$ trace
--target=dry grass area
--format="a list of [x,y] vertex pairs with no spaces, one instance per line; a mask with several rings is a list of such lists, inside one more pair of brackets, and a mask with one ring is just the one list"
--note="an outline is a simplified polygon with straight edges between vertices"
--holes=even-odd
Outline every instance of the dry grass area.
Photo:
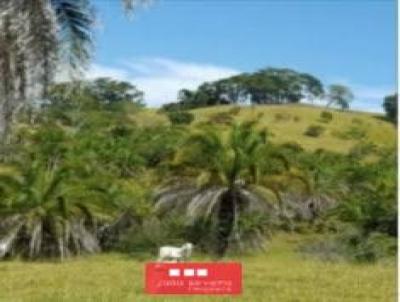
[[[298,143],[308,150],[314,150],[320,148],[343,153],[348,151],[352,147],[361,139],[343,138],[339,135],[350,129],[355,129],[359,132],[365,132],[365,136],[361,140],[366,142],[372,142],[380,146],[385,146],[394,147],[396,144],[396,129],[394,125],[384,120],[382,115],[373,114],[361,112],[333,110],[315,106],[298,104],[291,105],[270,105],[248,106],[240,107],[240,111],[233,116],[234,120],[239,121],[254,119],[258,119],[261,127],[265,127],[273,134],[272,141],[279,143],[294,142]],[[217,106],[199,109],[191,111],[197,116],[194,125],[201,123],[209,123],[212,116],[220,112],[229,112],[234,106]],[[309,137],[304,135],[305,130],[311,125],[319,125],[326,129],[320,137]],[[333,120],[327,123],[321,122],[320,115],[322,111],[330,111],[333,115]]]
[[146,296],[143,291],[143,276],[144,263],[126,255],[110,254],[73,259],[62,263],[27,263],[18,261],[0,262],[0,302],[54,302],[58,301],[69,302],[112,302],[173,301],[225,301],[276,302],[384,302],[395,301],[396,287],[396,268],[394,264],[367,264],[329,263],[304,258],[293,251],[303,237],[284,234],[275,237],[268,252],[236,259],[242,261],[244,269],[244,294],[234,299],[227,297],[180,297],[176,296],[164,297]]
[[[196,127],[196,125],[205,124],[210,125],[213,118],[220,113],[227,113],[231,116],[233,121],[259,120],[259,128],[267,128],[272,135],[271,140],[277,143],[296,142],[301,145],[307,150],[314,150],[321,148],[342,153],[346,153],[355,145],[361,141],[374,143],[379,146],[396,147],[396,128],[392,123],[385,121],[383,115],[351,111],[344,111],[329,109],[323,107],[301,104],[291,104],[287,105],[274,105],[240,106],[240,110],[232,115],[234,106],[215,106],[192,110],[191,112],[195,115],[195,119],[190,128]],[[140,126],[146,127],[163,126],[170,124],[167,116],[155,109],[148,108],[141,111],[130,114],[127,122],[131,121]],[[317,125],[321,126],[325,129],[321,136],[312,138],[303,134],[310,125]],[[366,133],[362,138],[344,138],[340,136],[350,129],[355,129],[359,133]],[[329,123],[324,123],[321,119],[320,115],[322,111],[328,111],[333,114],[333,118]],[[226,130],[229,126],[216,123],[213,124],[222,130]]]

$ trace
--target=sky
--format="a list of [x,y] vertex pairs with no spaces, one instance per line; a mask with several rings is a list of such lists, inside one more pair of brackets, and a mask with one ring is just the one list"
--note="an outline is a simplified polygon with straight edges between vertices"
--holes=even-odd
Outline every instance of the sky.
[[206,0],[155,0],[146,7],[138,9],[132,18],[127,18],[118,0],[95,0],[97,14],[95,56],[87,77],[108,76],[131,82],[145,93],[145,101],[149,107],[156,107],[168,102],[176,101],[177,92],[183,88],[194,89],[201,83],[231,76],[243,72],[252,72],[265,67],[289,68],[315,75],[326,85],[337,83],[347,85],[353,90],[355,97],[351,107],[359,110],[381,112],[383,96],[395,92],[396,84],[396,8],[395,0]]

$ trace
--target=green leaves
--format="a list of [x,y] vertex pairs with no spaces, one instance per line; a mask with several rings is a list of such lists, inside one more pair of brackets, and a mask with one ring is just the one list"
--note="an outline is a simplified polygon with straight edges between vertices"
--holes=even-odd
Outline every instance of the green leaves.
[[328,102],[327,106],[334,104],[338,106],[343,110],[348,109],[350,106],[351,101],[355,98],[351,90],[347,87],[343,85],[337,84],[333,84],[328,87],[328,95],[327,93]]
[[167,110],[174,109],[186,109],[224,104],[236,104],[250,102],[253,104],[275,104],[296,103],[305,98],[312,100],[316,98],[320,98],[324,92],[323,85],[320,80],[310,74],[302,73],[289,69],[270,68],[266,68],[253,73],[245,73],[213,82],[207,82],[199,86],[198,90],[192,91],[185,89],[181,90],[178,97],[179,103],[166,104],[163,108]]
[[389,95],[384,98],[383,107],[386,113],[387,118],[391,121],[395,123],[397,123],[397,115],[398,99],[398,95],[396,94],[392,94],[394,95]]
[[61,56],[68,65],[74,70],[80,70],[83,66],[87,65],[91,56],[91,49],[93,41],[92,27],[94,22],[94,16],[92,8],[88,0],[81,0],[77,1],[73,0],[51,0],[51,4],[56,16],[59,29],[58,34],[58,39],[61,51]]
[[[242,215],[252,215],[256,213],[262,215],[269,214],[276,215],[280,208],[276,204],[280,204],[279,188],[259,180],[259,170],[267,173],[268,169],[263,168],[265,162],[274,158],[268,150],[266,130],[256,130],[256,123],[251,121],[234,124],[226,135],[219,134],[213,127],[202,127],[190,135],[175,158],[175,164],[181,167],[180,175],[184,175],[188,183],[181,183],[177,181],[175,186],[166,187],[156,198],[155,210],[161,215],[174,213],[180,215],[185,213],[188,225],[195,225],[201,221],[208,221],[210,229],[216,240],[215,250],[219,256],[223,255],[228,247],[229,243],[240,246],[245,242],[249,242],[255,246],[262,243],[266,224],[266,219],[258,219],[247,224],[240,222]],[[191,170],[191,177],[185,173],[181,170]]]

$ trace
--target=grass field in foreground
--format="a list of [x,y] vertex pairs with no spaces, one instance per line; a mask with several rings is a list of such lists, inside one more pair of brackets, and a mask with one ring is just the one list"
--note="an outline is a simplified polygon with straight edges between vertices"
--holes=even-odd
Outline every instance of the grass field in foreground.
[[27,263],[18,261],[0,262],[0,302],[51,302],[55,301],[70,302],[112,302],[171,301],[223,301],[276,302],[361,302],[377,301],[382,302],[395,301],[396,285],[396,269],[394,264],[367,264],[326,263],[315,260],[306,259],[294,251],[302,237],[284,234],[277,236],[272,242],[268,252],[236,259],[242,261],[244,269],[244,294],[240,297],[211,297],[207,296],[181,297],[174,296],[166,297],[158,297],[146,296],[143,292],[143,271],[145,262],[136,260],[126,255],[112,254],[77,258],[61,263]]

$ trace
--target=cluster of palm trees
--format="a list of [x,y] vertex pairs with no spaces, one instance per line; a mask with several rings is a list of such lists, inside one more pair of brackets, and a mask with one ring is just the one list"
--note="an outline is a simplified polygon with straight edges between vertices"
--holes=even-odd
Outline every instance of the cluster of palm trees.
[[[230,249],[239,250],[263,248],[273,229],[295,230],[297,223],[323,221],[326,213],[332,213],[335,219],[349,224],[349,217],[358,217],[354,221],[361,228],[375,231],[375,227],[393,233],[393,179],[392,155],[374,153],[381,161],[370,164],[364,160],[369,153],[342,155],[326,151],[306,152],[294,144],[276,145],[270,142],[270,134],[255,121],[244,121],[222,128],[217,125],[203,125],[191,126],[173,125],[166,127],[144,128],[131,122],[132,114],[126,114],[126,107],[116,109],[101,108],[82,112],[85,123],[72,124],[64,118],[75,111],[66,110],[61,118],[57,109],[41,112],[40,122],[31,127],[20,125],[7,148],[3,148],[0,170],[0,258],[18,255],[32,259],[43,257],[66,257],[83,253],[92,253],[115,248],[122,237],[145,234],[148,221],[178,219],[184,222],[180,227],[192,231],[189,239],[207,251],[221,257]],[[386,194],[375,194],[374,190],[379,187]],[[376,204],[368,201],[371,196],[376,196]],[[383,213],[381,218],[372,212]],[[122,128],[121,121],[127,123]]]
[[[112,247],[113,239],[105,237],[118,235],[132,225],[131,220],[138,217],[139,207],[148,207],[147,216],[184,215],[187,226],[206,221],[214,243],[212,250],[222,257],[230,246],[242,247],[248,243],[255,247],[262,247],[271,223],[280,219],[289,212],[293,213],[297,211],[287,200],[284,193],[286,185],[297,183],[305,193],[307,188],[303,184],[303,176],[289,165],[287,159],[268,143],[268,131],[257,128],[257,122],[245,122],[233,125],[229,133],[222,133],[211,127],[201,128],[187,135],[165,132],[165,136],[182,135],[180,142],[175,143],[175,151],[167,155],[157,154],[159,163],[154,163],[154,157],[149,150],[142,155],[142,151],[152,147],[157,150],[157,146],[143,137],[148,137],[148,130],[137,130],[139,134],[122,133],[118,137],[113,129],[103,138],[77,132],[75,141],[56,127],[50,130],[47,123],[44,130],[37,129],[24,140],[25,151],[12,152],[20,155],[3,163],[0,173],[0,242],[4,247],[2,256],[18,255],[33,259],[45,256],[57,256],[63,258],[84,252],[92,253]],[[150,176],[149,192],[156,186],[160,187],[155,196],[146,195],[142,203],[132,180]],[[163,147],[168,151],[167,139],[161,136]]]
[[[236,123],[227,131],[204,125],[194,129],[178,125],[151,129],[134,126],[125,107],[106,108],[93,103],[110,100],[94,100],[91,95],[89,110],[82,112],[81,107],[85,102],[85,95],[80,95],[78,110],[72,100],[70,108],[58,107],[39,112],[40,120],[34,125],[20,125],[12,135],[8,135],[11,124],[24,106],[33,98],[50,98],[50,87],[58,67],[69,68],[72,77],[89,60],[92,46],[93,10],[89,0],[5,0],[0,2],[0,134],[2,141],[0,175],[0,258],[17,255],[31,259],[56,256],[62,258],[82,253],[93,253],[112,248],[118,237],[135,224],[150,218],[183,217],[187,226],[202,224],[205,234],[196,234],[193,240],[210,239],[212,252],[220,256],[224,256],[230,247],[261,247],[273,226],[285,223],[291,225],[295,219],[314,220],[348,194],[354,197],[351,208],[341,207],[340,217],[364,211],[358,220],[361,227],[377,224],[393,229],[392,185],[393,175],[389,175],[386,183],[382,185],[386,193],[376,197],[387,200],[387,206],[377,208],[386,215],[389,222],[364,219],[373,209],[352,192],[352,188],[363,196],[372,193],[366,189],[352,186],[351,180],[360,176],[336,173],[336,167],[346,169],[356,166],[355,172],[362,171],[361,160],[322,152],[311,154],[273,145],[269,141],[269,132],[265,129],[260,129],[255,121]],[[338,88],[332,90],[332,101],[344,95],[343,102],[352,97],[351,92]],[[144,1],[124,0],[128,12]],[[346,175],[345,179],[338,181],[340,175]],[[380,176],[373,174],[371,182]]]

